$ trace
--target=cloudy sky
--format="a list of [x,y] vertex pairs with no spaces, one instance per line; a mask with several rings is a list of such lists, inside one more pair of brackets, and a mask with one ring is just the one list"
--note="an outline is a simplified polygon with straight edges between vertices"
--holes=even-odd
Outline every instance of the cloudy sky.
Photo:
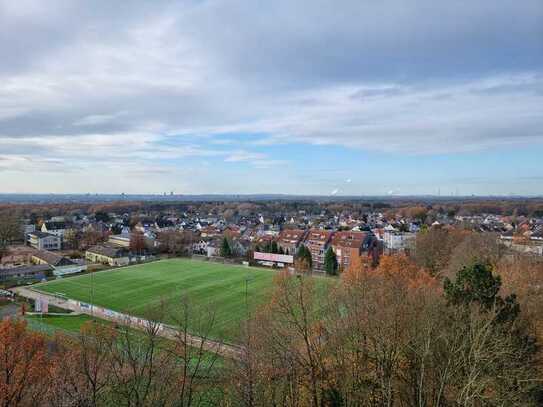
[[417,1],[358,0],[262,1],[54,1],[0,0],[0,193],[82,193],[266,193],[362,195],[389,194],[543,194],[543,4],[542,0]]

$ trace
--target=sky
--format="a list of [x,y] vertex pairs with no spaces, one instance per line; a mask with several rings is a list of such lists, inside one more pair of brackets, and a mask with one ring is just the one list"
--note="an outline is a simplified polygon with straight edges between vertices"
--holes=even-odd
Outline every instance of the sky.
[[401,1],[345,0],[205,1],[58,1],[0,0],[0,193],[123,193],[234,194],[267,193],[326,195],[543,195],[543,4],[542,0]]

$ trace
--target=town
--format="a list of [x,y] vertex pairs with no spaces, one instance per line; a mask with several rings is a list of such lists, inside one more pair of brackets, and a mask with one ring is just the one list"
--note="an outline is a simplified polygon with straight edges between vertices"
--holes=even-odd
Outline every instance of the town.
[[[12,240],[20,243],[11,246],[1,259],[0,281],[21,280],[38,281],[48,276],[62,276],[86,271],[87,267],[108,266],[121,266],[155,259],[165,254],[211,259],[227,259],[234,262],[294,270],[296,256],[303,245],[310,251],[310,263],[306,268],[315,273],[326,273],[325,260],[327,252],[334,255],[337,267],[327,272],[335,274],[348,269],[353,258],[362,256],[371,257],[376,263],[380,255],[400,252],[414,253],[417,234],[431,229],[464,230],[493,235],[503,246],[515,251],[543,257],[543,214],[538,203],[531,203],[532,207],[520,215],[517,209],[504,214],[502,208],[496,208],[495,213],[485,212],[485,203],[463,205],[459,202],[426,204],[412,203],[403,204],[355,202],[324,203],[276,202],[199,203],[171,204],[114,203],[75,209],[70,205],[39,209],[26,208],[23,212],[26,217],[15,220],[20,226],[20,231]],[[46,216],[53,211],[55,216]]]

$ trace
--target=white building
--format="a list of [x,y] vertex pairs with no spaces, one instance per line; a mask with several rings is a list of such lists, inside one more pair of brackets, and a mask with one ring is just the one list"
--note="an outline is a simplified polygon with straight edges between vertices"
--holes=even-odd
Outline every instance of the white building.
[[39,250],[61,250],[61,237],[51,234],[37,231],[29,234],[28,237],[28,241],[29,245]]
[[408,232],[401,232],[395,229],[391,229],[385,228],[383,236],[383,240],[384,244],[386,250],[393,251],[404,251],[411,248],[414,243],[414,240],[416,236],[416,233]]
[[42,224],[41,230],[42,232],[52,234],[58,236],[62,239],[64,237],[66,230],[66,224],[63,222],[57,222],[47,221]]

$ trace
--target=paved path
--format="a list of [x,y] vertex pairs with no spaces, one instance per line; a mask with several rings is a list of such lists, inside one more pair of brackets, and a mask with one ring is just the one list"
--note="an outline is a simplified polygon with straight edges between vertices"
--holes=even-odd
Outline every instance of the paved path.
[[15,317],[20,309],[19,305],[15,303],[9,303],[4,305],[0,306],[0,320],[1,320],[6,317]]
[[[124,325],[128,325],[132,328],[143,330],[148,326],[150,322],[141,318],[107,310],[101,307],[88,304],[82,307],[79,301],[61,298],[56,296],[34,290],[28,287],[17,287],[10,289],[16,294],[29,299],[35,300],[39,299],[48,301],[49,304],[63,309],[67,309],[78,313],[90,315]],[[199,347],[203,345],[203,349],[210,352],[214,352],[224,357],[238,359],[240,358],[243,352],[243,348],[235,345],[226,344],[208,339],[204,340],[200,337],[196,335],[187,335],[187,340],[192,347]],[[179,330],[172,326],[160,323],[159,336],[173,340],[180,334]]]

